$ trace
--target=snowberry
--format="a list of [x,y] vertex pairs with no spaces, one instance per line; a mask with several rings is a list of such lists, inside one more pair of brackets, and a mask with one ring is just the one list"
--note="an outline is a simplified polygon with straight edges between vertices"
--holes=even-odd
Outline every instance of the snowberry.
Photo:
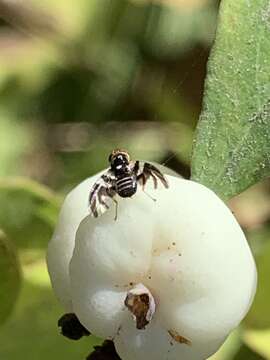
[[[218,350],[228,335],[241,321],[250,307],[256,288],[256,267],[243,232],[228,208],[212,191],[197,183],[168,175],[169,189],[164,189],[161,184],[158,189],[154,189],[150,179],[145,187],[145,191],[140,188],[132,198],[122,199],[118,197],[118,213],[116,222],[114,203],[102,216],[95,218],[88,214],[87,203],[90,189],[100,174],[83,182],[69,194],[62,208],[58,226],[50,243],[48,253],[48,268],[56,294],[68,311],[74,311],[83,325],[92,333],[103,338],[113,339],[118,353],[123,360],[137,360],[145,358],[149,360],[205,359]],[[153,201],[145,192],[150,195],[157,201]]]

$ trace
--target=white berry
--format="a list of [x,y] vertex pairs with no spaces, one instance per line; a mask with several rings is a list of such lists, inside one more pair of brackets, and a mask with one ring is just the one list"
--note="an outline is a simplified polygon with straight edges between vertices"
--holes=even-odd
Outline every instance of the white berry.
[[[78,186],[66,199],[61,212],[59,225],[49,246],[48,255],[48,265],[53,286],[58,296],[68,311],[74,311],[83,325],[92,333],[103,338],[113,339],[118,353],[122,360],[139,360],[143,358],[150,360],[205,359],[218,350],[228,335],[241,321],[250,307],[255,292],[257,275],[253,258],[243,232],[228,208],[212,191],[197,183],[167,175],[169,189],[164,189],[160,183],[159,189],[154,189],[150,179],[144,190],[157,201],[150,199],[140,188],[132,198],[124,199],[117,197],[118,205],[118,216],[115,222],[115,209],[112,203],[109,210],[97,219],[88,214],[87,203],[90,188],[97,177],[87,180]],[[127,294],[139,285],[148,290],[154,300],[154,309],[148,317],[149,322],[144,329],[137,329],[134,315],[126,305]],[[77,229],[75,249],[73,243]]]

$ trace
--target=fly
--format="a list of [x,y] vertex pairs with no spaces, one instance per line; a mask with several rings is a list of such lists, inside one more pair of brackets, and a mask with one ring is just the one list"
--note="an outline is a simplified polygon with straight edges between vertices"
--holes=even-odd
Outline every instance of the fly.
[[167,180],[157,167],[147,162],[143,163],[142,170],[140,170],[141,166],[140,161],[132,161],[127,151],[118,149],[116,149],[111,152],[109,159],[110,166],[109,170],[100,177],[94,184],[90,192],[89,199],[89,205],[91,212],[94,217],[98,217],[108,209],[109,210],[108,199],[112,199],[116,205],[115,221],[117,218],[117,200],[114,198],[116,194],[123,198],[132,197],[136,192],[139,184],[144,188],[145,185],[150,178],[152,178],[154,184],[154,188],[156,189],[159,181],[163,184],[165,188],[169,187]]

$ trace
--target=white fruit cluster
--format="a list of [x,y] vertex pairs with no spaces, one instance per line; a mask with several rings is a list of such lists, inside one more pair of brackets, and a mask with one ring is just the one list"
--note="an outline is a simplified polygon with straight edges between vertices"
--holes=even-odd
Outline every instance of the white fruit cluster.
[[169,189],[165,189],[162,185],[154,189],[150,179],[145,188],[146,192],[157,200],[155,202],[140,189],[132,198],[118,199],[118,214],[116,222],[114,205],[98,219],[89,215],[88,198],[90,190],[100,173],[80,184],[69,194],[64,202],[60,215],[59,222],[48,248],[48,267],[54,291],[68,312],[75,312],[81,323],[94,335],[114,341],[118,353],[122,360],[201,360],[207,358],[217,351],[228,335],[240,322],[248,311],[255,293],[257,276],[254,261],[243,232],[228,208],[212,191],[197,183],[168,175]]

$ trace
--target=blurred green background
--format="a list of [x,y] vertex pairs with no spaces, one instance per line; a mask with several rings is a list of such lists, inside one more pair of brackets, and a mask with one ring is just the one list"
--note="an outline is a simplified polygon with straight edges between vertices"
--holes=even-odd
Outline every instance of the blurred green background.
[[[56,324],[63,311],[52,293],[45,265],[45,251],[57,219],[59,208],[64,194],[80,181],[106,167],[108,154],[115,147],[126,147],[134,158],[150,160],[165,163],[188,179],[190,172],[189,165],[193,134],[201,108],[207,60],[214,36],[219,2],[215,0],[87,0],[34,0],[30,1],[0,0],[0,230],[0,292],[0,360],[30,360],[83,359],[90,353],[94,340],[88,339],[72,342],[60,336]],[[219,353],[212,358],[216,360],[245,359],[270,359],[270,278],[270,192],[269,181],[265,181],[231,200],[230,205],[246,234],[256,257],[259,273],[259,289],[252,309],[240,328],[233,333]]]

